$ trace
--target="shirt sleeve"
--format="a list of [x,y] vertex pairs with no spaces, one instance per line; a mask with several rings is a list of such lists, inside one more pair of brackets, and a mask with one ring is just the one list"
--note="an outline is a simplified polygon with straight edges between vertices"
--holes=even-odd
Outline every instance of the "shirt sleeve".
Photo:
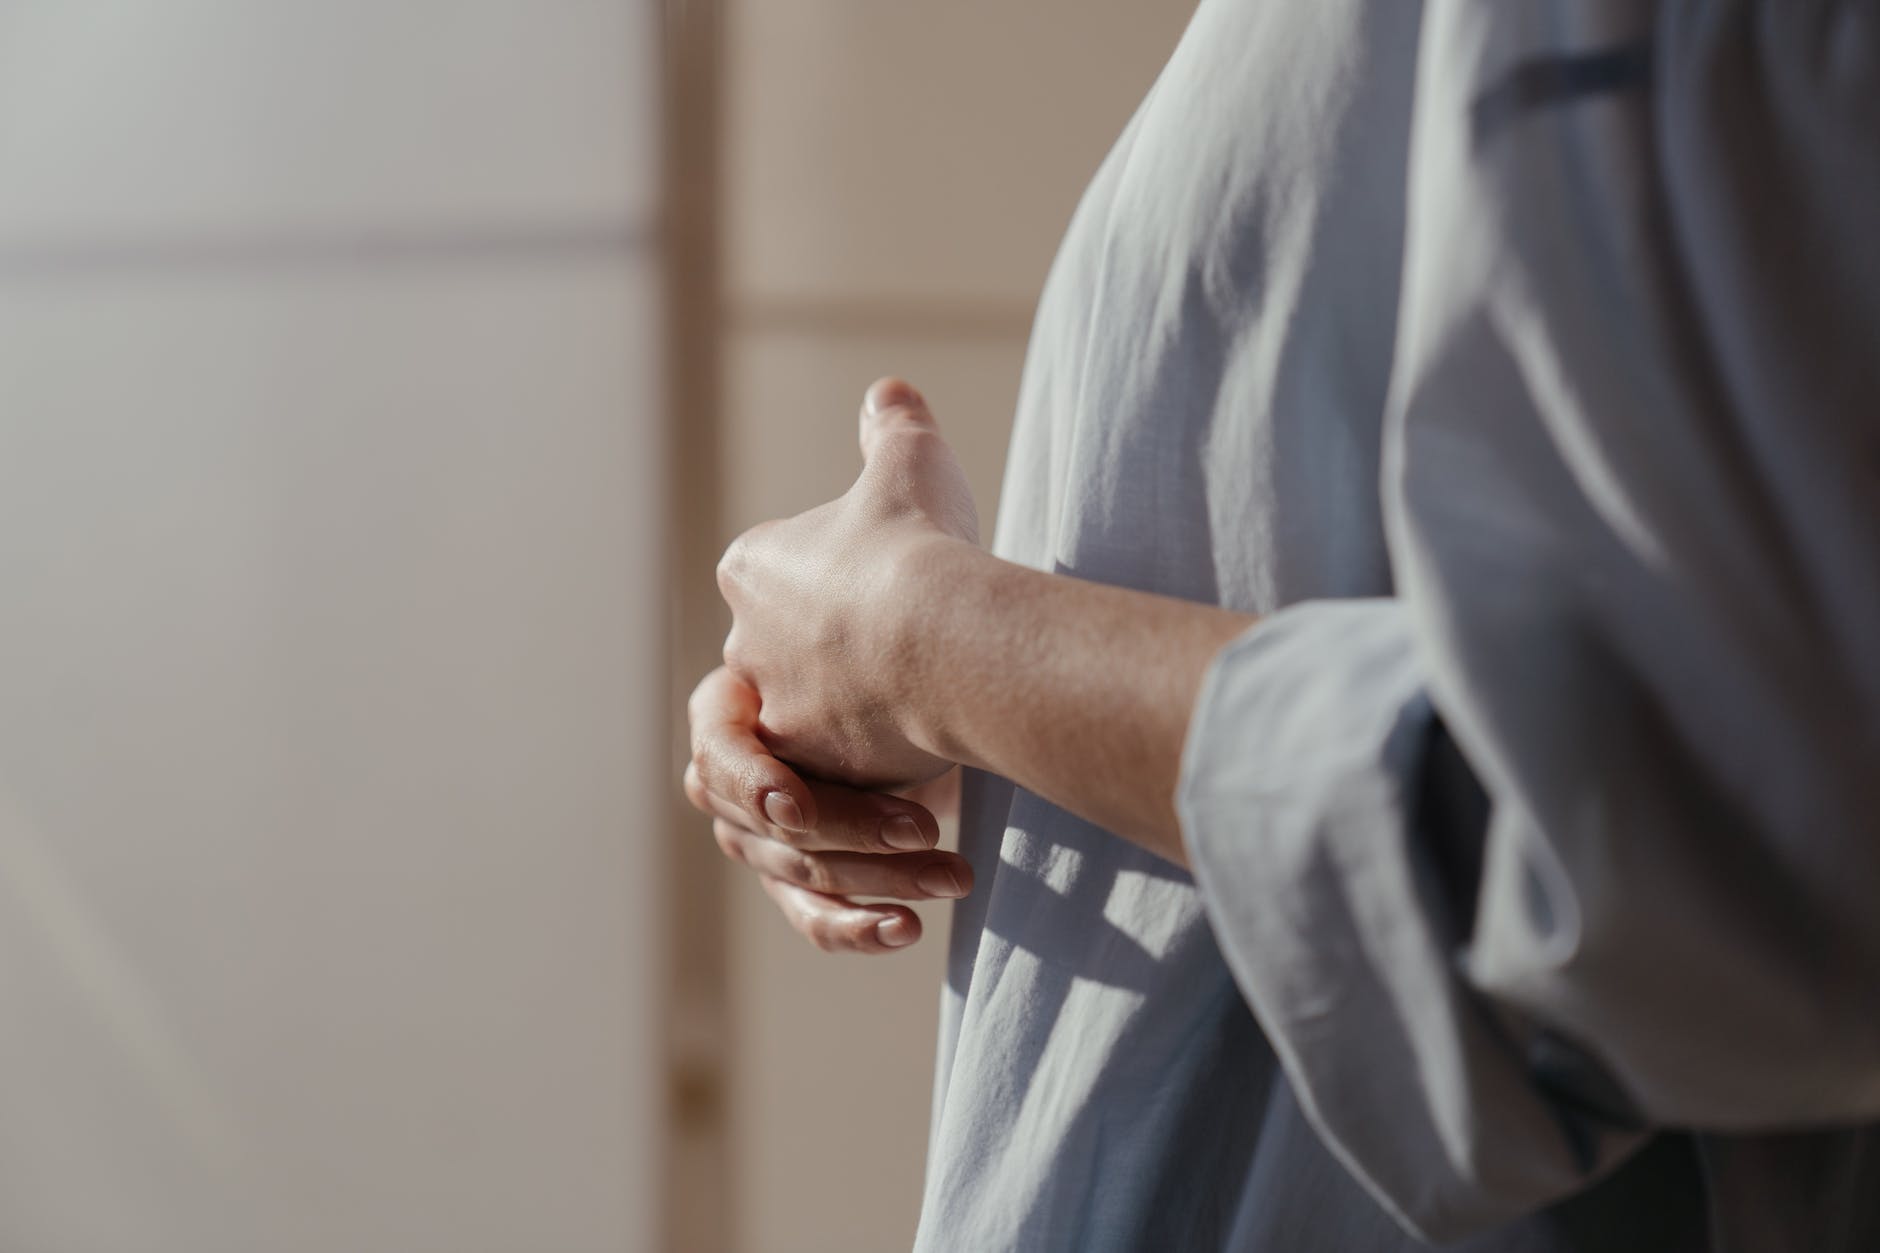
[[1292,605],[1264,619],[1215,659],[1191,723],[1177,802],[1196,877],[1224,954],[1321,1134],[1346,1165],[1413,1231],[1450,1240],[1581,1190],[1661,1126],[1739,1132],[1880,1117],[1880,420],[1880,148],[1880,25],[1871,6],[1830,3],[1501,4],[1494,0],[1426,4],[1384,490],[1395,597]]

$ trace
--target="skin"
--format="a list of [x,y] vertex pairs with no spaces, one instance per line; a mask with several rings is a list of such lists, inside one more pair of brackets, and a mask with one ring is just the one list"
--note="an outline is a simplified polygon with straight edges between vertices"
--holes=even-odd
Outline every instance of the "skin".
[[898,901],[957,897],[972,890],[971,867],[958,855],[939,849],[936,813],[956,791],[956,762],[993,772],[1179,865],[1187,865],[1174,800],[1184,736],[1204,675],[1216,652],[1255,620],[1217,608],[1024,568],[989,555],[978,543],[975,508],[964,475],[920,394],[897,378],[871,386],[859,415],[863,473],[844,496],[808,512],[754,528],[735,541],[719,565],[719,585],[735,619],[721,666],[702,681],[691,699],[692,760],[685,773],[686,796],[714,820],[714,835],[725,855],[750,867],[793,927],[824,950],[875,953],[906,947],[920,937],[919,919]]

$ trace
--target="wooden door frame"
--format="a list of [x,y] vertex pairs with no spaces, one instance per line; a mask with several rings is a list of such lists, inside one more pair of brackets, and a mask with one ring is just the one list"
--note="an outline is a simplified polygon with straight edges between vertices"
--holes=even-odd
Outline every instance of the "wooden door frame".
[[726,624],[713,573],[721,544],[720,471],[722,288],[720,263],[723,0],[663,0],[662,9],[664,379],[670,512],[666,583],[671,596],[667,643],[672,754],[663,858],[666,877],[664,1004],[666,1111],[661,1189],[663,1247],[669,1250],[729,1250],[737,1247],[731,1132],[727,1095],[731,1031],[725,885],[721,859],[701,817],[688,807],[676,784],[687,756],[684,707],[694,681],[717,663]]

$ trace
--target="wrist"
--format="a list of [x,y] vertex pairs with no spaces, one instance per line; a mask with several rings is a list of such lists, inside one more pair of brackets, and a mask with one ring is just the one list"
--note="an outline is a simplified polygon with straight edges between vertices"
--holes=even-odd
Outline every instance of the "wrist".
[[920,750],[953,762],[975,765],[957,729],[956,698],[973,686],[967,653],[959,639],[963,624],[982,611],[986,601],[983,591],[995,569],[1004,564],[970,541],[932,533],[899,546],[890,559],[881,597],[881,626],[883,645],[883,702],[900,735]]

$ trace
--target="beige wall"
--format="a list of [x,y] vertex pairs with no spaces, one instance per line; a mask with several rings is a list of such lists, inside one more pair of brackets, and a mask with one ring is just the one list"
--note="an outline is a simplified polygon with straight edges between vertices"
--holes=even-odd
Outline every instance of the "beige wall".
[[[726,319],[721,540],[759,519],[798,511],[844,490],[856,471],[855,414],[863,387],[881,373],[902,373],[923,389],[966,463],[989,533],[1032,305],[1076,197],[1173,45],[1192,5],[1181,0],[990,0],[919,4],[862,0],[730,0],[725,45],[724,289]],[[731,873],[726,895],[730,917],[732,1208],[741,1247],[751,1253],[878,1253],[908,1245],[917,1211],[946,928],[944,910],[924,909],[928,935],[909,953],[873,959],[822,956],[792,934],[746,877]]]

